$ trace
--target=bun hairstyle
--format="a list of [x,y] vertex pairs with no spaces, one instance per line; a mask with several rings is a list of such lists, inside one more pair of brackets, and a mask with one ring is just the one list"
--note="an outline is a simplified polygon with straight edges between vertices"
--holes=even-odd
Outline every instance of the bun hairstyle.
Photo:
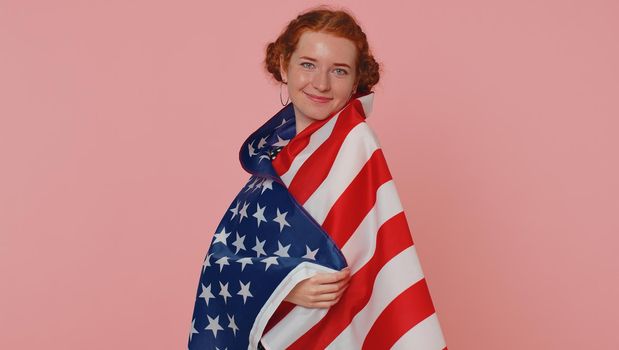
[[351,40],[357,48],[357,59],[356,66],[357,92],[363,94],[370,92],[373,86],[378,82],[380,77],[379,70],[380,66],[371,54],[366,36],[352,15],[343,10],[333,10],[321,6],[303,12],[290,22],[276,40],[268,44],[266,49],[265,68],[273,77],[277,81],[282,82],[280,71],[280,54],[284,59],[284,67],[288,66],[292,54],[296,48],[300,37],[305,31],[311,31],[327,33]]

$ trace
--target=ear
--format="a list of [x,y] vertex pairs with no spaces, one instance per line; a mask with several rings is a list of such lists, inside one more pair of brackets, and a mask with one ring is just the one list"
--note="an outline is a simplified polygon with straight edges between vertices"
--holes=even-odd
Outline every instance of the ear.
[[280,54],[280,60],[279,58],[280,68],[280,74],[282,78],[283,82],[286,82],[286,84],[288,80],[287,78],[287,74],[286,67],[284,67],[284,59],[283,54]]

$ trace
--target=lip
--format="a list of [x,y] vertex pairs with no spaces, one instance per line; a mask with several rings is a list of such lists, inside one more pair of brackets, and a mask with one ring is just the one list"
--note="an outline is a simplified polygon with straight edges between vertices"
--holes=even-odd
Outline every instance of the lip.
[[305,95],[310,99],[315,102],[321,103],[325,103],[328,102],[332,100],[332,98],[328,98],[315,96],[304,92]]

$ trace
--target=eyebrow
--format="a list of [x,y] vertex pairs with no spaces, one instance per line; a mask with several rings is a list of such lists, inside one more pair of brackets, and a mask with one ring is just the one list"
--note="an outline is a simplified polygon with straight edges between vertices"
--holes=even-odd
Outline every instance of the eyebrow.
[[[306,56],[302,56],[298,58],[301,59],[306,59],[315,62],[317,62],[317,60],[313,58]],[[334,63],[334,66],[344,66],[350,68],[348,69],[352,69],[348,64],[342,63]]]

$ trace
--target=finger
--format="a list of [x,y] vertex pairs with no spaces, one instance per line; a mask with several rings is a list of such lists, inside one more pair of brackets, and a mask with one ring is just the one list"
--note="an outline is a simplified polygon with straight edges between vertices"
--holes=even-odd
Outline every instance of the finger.
[[341,294],[336,292],[334,293],[329,293],[321,294],[317,296],[312,300],[315,302],[320,302],[333,301],[337,299],[340,295]]
[[333,273],[320,273],[314,276],[314,282],[321,284],[326,284],[335,283],[350,276],[350,269],[346,269],[341,271]]
[[320,284],[315,287],[315,293],[318,294],[322,294],[326,293],[337,292],[343,289],[349,285],[350,283],[350,278],[342,280],[336,283],[324,284]]

